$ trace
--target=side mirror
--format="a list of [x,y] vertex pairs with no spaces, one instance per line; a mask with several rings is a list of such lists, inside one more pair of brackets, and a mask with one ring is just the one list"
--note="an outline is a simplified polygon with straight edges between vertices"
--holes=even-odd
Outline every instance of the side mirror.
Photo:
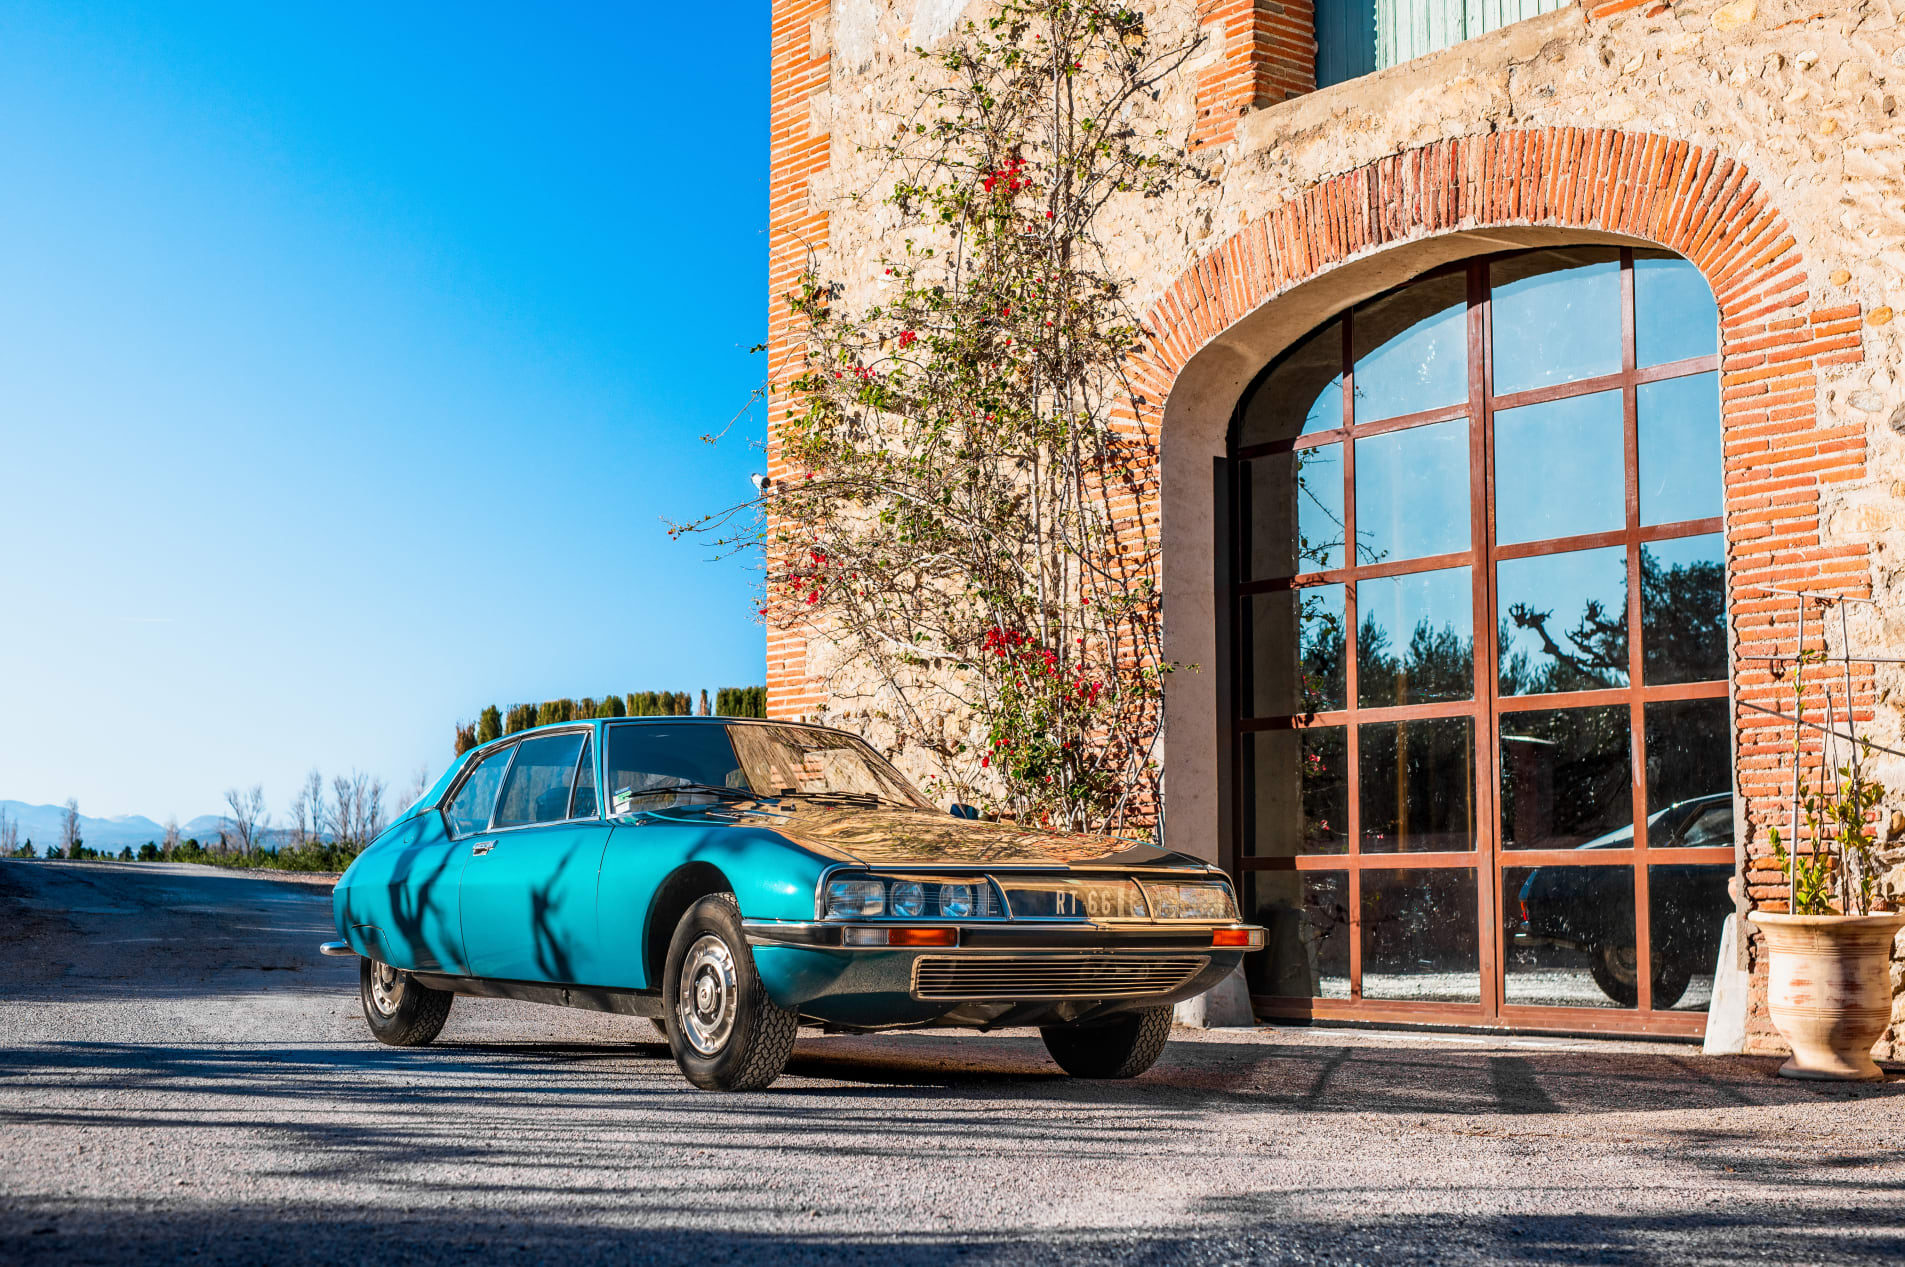
[[953,803],[949,808],[950,812],[954,817],[971,820],[978,820],[981,816],[979,809],[969,804]]

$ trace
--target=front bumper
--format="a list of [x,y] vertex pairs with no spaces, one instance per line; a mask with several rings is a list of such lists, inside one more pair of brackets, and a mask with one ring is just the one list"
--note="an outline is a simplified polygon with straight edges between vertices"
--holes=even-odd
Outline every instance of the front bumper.
[[[852,944],[857,930],[893,929],[894,924],[746,920],[742,922],[764,985],[775,1002],[810,1020],[852,1030],[954,1025],[984,1028],[1076,1023],[1173,1003],[1198,995],[1229,974],[1249,951],[1263,945],[1263,929],[1240,923],[1167,925],[1153,924],[905,924],[906,928],[954,929],[953,945],[903,946]],[[1243,945],[1215,946],[1213,933],[1242,933]]]

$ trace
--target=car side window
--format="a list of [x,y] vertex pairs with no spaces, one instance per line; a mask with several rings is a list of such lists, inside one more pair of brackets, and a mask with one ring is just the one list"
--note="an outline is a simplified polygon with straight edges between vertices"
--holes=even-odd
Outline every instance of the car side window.
[[498,790],[514,749],[512,745],[503,748],[485,758],[466,779],[446,810],[446,816],[453,836],[462,836],[485,830],[488,826]]
[[497,808],[495,827],[502,828],[557,822],[567,818],[580,753],[587,736],[586,732],[571,732],[526,739],[521,742]]
[[1684,847],[1703,845],[1733,844],[1733,820],[1732,805],[1726,804],[1706,809],[1688,826],[1678,844]]
[[592,739],[585,738],[575,780],[575,787],[570,812],[572,818],[595,817],[597,809],[596,783]]

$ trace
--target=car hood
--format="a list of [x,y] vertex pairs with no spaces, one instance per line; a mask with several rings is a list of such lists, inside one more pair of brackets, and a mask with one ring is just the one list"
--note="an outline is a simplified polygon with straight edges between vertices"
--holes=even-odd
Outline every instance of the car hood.
[[1203,870],[1203,862],[1142,842],[1105,835],[1056,832],[1002,823],[968,820],[930,812],[823,803],[782,801],[743,806],[665,811],[655,817],[729,821],[738,826],[765,827],[814,852],[846,862],[873,865],[1172,867]]

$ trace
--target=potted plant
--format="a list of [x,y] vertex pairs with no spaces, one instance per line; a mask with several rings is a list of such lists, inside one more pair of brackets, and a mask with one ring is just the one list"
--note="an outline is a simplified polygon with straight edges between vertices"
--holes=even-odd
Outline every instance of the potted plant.
[[[1774,855],[1789,883],[1787,912],[1757,911],[1749,918],[1764,934],[1769,957],[1769,1009],[1772,1021],[1794,1054],[1777,1072],[1792,1079],[1867,1080],[1883,1077],[1870,1052],[1890,1021],[1891,999],[1888,967],[1893,940],[1905,922],[1905,915],[1892,910],[1880,891],[1876,811],[1886,797],[1886,788],[1861,773],[1872,748],[1852,731],[1838,733],[1831,690],[1827,689],[1825,727],[1826,756],[1810,790],[1802,786],[1801,729],[1806,726],[1804,667],[1824,655],[1812,651],[1797,658],[1794,689],[1794,801],[1787,839],[1775,828],[1769,833]],[[1842,743],[1850,753],[1842,763],[1834,760]],[[1806,828],[1803,848],[1798,828]]]

